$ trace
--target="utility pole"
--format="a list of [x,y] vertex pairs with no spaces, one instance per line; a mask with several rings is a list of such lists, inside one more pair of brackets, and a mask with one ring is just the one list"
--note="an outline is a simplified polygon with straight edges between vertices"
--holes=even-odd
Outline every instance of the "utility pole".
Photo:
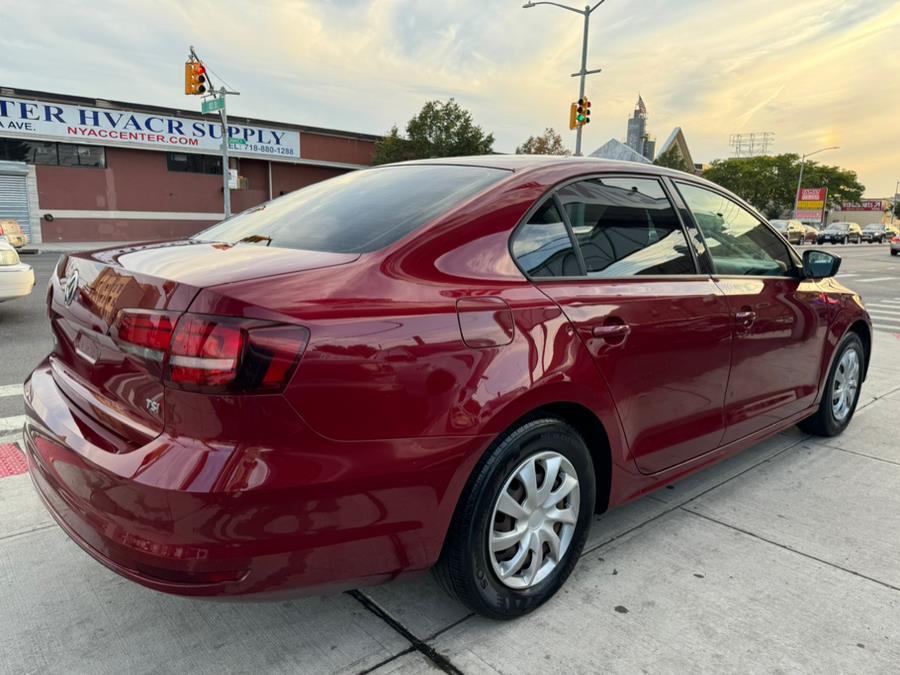
[[[797,190],[795,196],[795,201],[793,214],[795,219],[797,219],[801,190],[804,168],[806,158],[825,151],[839,149],[839,146],[832,146],[820,149],[813,152],[801,155],[801,159]],[[823,212],[825,209],[823,206]]]
[[[583,37],[581,59],[581,67],[579,71],[571,75],[571,77],[579,77],[579,101],[585,98],[585,79],[587,75],[601,72],[600,68],[591,70],[586,70],[589,27],[590,14],[606,1],[601,0],[592,6],[587,5],[581,10],[555,2],[545,1],[524,3],[523,8],[530,8],[539,5],[551,5],[583,15]],[[579,124],[576,129],[576,144],[574,156],[582,156],[582,138],[583,124]]]
[[900,205],[900,180],[898,180],[895,186],[895,192],[892,200],[890,224],[893,225],[895,217],[895,212],[897,209],[899,203]]
[[[209,75],[205,66],[202,61],[197,55],[193,46],[191,46],[188,64],[200,64],[202,70],[199,74],[200,79],[195,86],[193,91],[188,92],[188,87],[186,83],[186,93],[198,94],[204,96],[202,104],[202,112],[206,113],[218,111],[222,130],[222,142],[223,200],[223,208],[225,219],[231,216],[229,149],[229,138],[226,107],[226,95],[240,95],[238,91],[227,90],[223,83],[217,91],[209,79]],[[208,91],[203,85],[206,81],[210,85]]]

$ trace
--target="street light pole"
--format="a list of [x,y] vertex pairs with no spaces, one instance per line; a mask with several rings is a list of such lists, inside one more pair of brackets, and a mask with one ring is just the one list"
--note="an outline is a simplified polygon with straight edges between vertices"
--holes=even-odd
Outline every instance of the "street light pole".
[[898,204],[900,204],[900,200],[898,200],[898,195],[900,195],[900,180],[899,178],[895,186],[895,193],[892,200],[891,214],[891,218],[890,222],[893,226],[895,216],[895,212],[897,209]]
[[813,152],[801,155],[801,159],[797,190],[795,195],[794,214],[794,219],[797,219],[804,168],[806,158],[825,151],[839,149],[839,146],[830,146],[825,148],[822,148]]
[[[600,72],[600,69],[588,71],[586,68],[588,43],[589,23],[591,13],[599,7],[606,0],[599,0],[593,7],[589,5],[585,5],[584,9],[580,10],[572,7],[555,2],[548,1],[532,2],[528,2],[523,5],[523,8],[530,8],[539,5],[551,5],[583,15],[583,39],[581,57],[581,64],[580,71],[571,75],[574,76],[579,76],[579,99],[583,99],[585,92],[585,80],[587,75]],[[576,144],[574,156],[583,156],[581,151],[583,124],[579,124],[576,129]]]

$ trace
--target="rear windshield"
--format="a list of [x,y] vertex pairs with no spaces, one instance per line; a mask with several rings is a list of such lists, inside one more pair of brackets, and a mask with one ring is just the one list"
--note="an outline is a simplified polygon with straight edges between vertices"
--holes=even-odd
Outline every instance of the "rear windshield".
[[849,223],[833,223],[827,227],[827,230],[836,231],[845,231],[849,229]]
[[314,184],[239,214],[195,235],[196,240],[235,243],[243,241],[281,247],[340,253],[360,253],[378,250],[398,240],[509,175],[507,170],[481,167],[442,165],[407,165],[352,171],[329,180]]

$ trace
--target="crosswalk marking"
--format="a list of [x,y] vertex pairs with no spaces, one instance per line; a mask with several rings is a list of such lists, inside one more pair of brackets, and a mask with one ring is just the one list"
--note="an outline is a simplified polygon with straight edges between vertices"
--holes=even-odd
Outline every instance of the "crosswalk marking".
[[848,278],[856,277],[860,275],[857,273],[846,273],[848,274],[839,273],[838,276],[843,279]]
[[874,278],[856,279],[854,283],[873,283],[894,280],[894,277],[878,277]]
[[17,416],[13,416],[2,418],[0,418],[0,434],[8,432],[19,431],[21,430],[25,423],[25,415],[19,415]]
[[12,385],[0,385],[0,398],[16,396],[21,396],[23,392],[23,388],[21,384],[16,384]]
[[875,304],[871,304],[866,306],[870,314],[882,314],[887,315],[900,316],[900,306],[895,306],[893,305],[887,306]]
[[895,315],[891,316],[881,315],[870,313],[870,315],[873,320],[873,324],[877,327],[882,324],[891,324],[895,323],[900,324],[900,316]]

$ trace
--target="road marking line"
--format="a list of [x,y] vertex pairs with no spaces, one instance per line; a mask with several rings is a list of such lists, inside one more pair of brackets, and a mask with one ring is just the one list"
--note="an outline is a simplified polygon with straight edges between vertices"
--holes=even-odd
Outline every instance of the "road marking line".
[[873,316],[873,325],[888,324],[900,324],[900,317],[893,317]]
[[900,316],[900,306],[873,304],[866,305],[870,313],[879,314],[895,315]]
[[0,432],[17,431],[21,430],[25,423],[25,415],[19,415],[4,418],[0,418]]
[[14,385],[0,385],[0,398],[6,397],[17,396],[21,396],[23,393],[23,386],[20,384],[16,384]]
[[857,279],[855,283],[873,283],[886,281],[890,281],[895,279],[895,277],[876,277],[878,278]]
[[857,273],[851,273],[845,274],[841,273],[837,275],[840,278],[845,278],[856,277],[860,275]]

